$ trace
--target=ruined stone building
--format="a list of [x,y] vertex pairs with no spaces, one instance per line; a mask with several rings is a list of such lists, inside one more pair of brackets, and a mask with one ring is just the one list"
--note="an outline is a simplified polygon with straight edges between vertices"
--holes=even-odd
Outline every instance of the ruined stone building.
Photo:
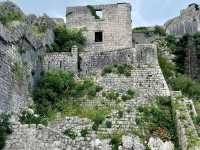
[[166,29],[166,32],[170,34],[179,35],[179,36],[182,35],[186,33],[192,33],[199,32],[200,30],[200,6],[196,4],[190,4],[188,7],[188,8],[182,10],[180,14],[180,16],[174,18],[166,22],[164,25]]
[[[68,7],[66,13],[66,28],[72,28],[85,29],[85,35],[87,39],[87,43],[83,51],[76,51],[76,48],[73,48],[73,51],[68,53],[50,53],[46,54],[44,60],[44,64],[46,69],[56,68],[60,68],[72,71],[81,76],[96,74],[107,65],[118,64],[131,64],[135,66],[135,70],[129,80],[121,81],[125,79],[118,77],[119,78],[113,77],[107,78],[107,79],[99,77],[97,81],[106,88],[114,88],[115,90],[124,91],[131,87],[148,91],[147,93],[151,95],[169,95],[169,90],[165,81],[158,63],[156,46],[152,44],[133,44],[132,35],[131,5],[127,3],[116,3],[118,4],[102,5],[86,6]],[[147,80],[148,76],[154,78],[156,80]]]

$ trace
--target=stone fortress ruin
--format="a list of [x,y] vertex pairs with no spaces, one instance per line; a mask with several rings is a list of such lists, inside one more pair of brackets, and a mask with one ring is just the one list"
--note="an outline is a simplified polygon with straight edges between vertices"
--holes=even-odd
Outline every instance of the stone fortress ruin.
[[[13,116],[19,115],[23,110],[34,103],[30,94],[45,71],[56,69],[60,69],[73,72],[78,81],[83,78],[90,77],[94,78],[95,83],[107,92],[112,90],[118,92],[120,97],[124,94],[130,89],[134,89],[137,96],[124,102],[121,97],[121,101],[107,99],[103,96],[103,92],[94,99],[76,99],[80,105],[87,108],[90,106],[96,109],[110,105],[112,109],[111,113],[107,116],[96,133],[104,137],[100,140],[92,133],[93,129],[94,121],[88,118],[83,118],[76,116],[70,116],[59,118],[59,112],[55,119],[46,126],[33,124],[22,124],[13,117],[12,122],[13,133],[8,137],[4,150],[107,150],[111,150],[112,146],[106,136],[113,134],[116,130],[123,131],[128,134],[122,136],[121,144],[118,150],[144,150],[150,146],[154,150],[174,150],[174,146],[171,141],[163,141],[158,138],[151,137],[148,144],[146,140],[142,142],[138,135],[133,134],[133,129],[140,129],[140,127],[137,123],[138,116],[137,107],[152,103],[152,98],[159,96],[172,97],[172,103],[178,107],[173,107],[175,122],[179,139],[181,150],[199,150],[199,145],[195,143],[200,140],[190,114],[195,112],[195,110],[188,111],[188,105],[194,109],[193,101],[182,98],[181,93],[170,91],[164,77],[158,62],[158,57],[157,46],[151,42],[155,38],[147,40],[145,36],[137,37],[138,34],[132,34],[131,5],[128,3],[122,3],[102,5],[67,7],[66,12],[66,23],[59,19],[54,19],[47,17],[38,17],[34,15],[30,15],[26,16],[16,5],[11,2],[0,2],[0,6],[19,11],[24,19],[22,23],[15,21],[11,23],[9,27],[0,22],[0,113],[7,112],[14,114]],[[80,51],[75,44],[69,52],[47,52],[47,47],[51,46],[55,39],[53,28],[60,23],[65,25],[68,29],[83,29],[87,41],[85,46]],[[109,73],[104,76],[100,73],[107,65],[126,64],[133,66],[132,67],[129,77],[122,74]],[[86,128],[93,137],[85,136],[87,137],[78,136],[74,139],[64,135],[64,132],[69,129],[80,134],[80,132]],[[178,29],[179,26],[175,19],[168,22],[165,26],[168,32],[184,32]],[[42,35],[35,34],[33,27],[46,24],[48,28]],[[188,8],[194,13],[199,14],[194,9],[196,5],[192,5]],[[191,144],[190,139],[195,141],[191,149],[186,147]],[[109,128],[105,126],[106,122],[112,122]],[[181,25],[185,23],[181,22],[184,17],[179,17]],[[188,11],[182,14],[187,16]],[[193,28],[186,31],[193,30],[198,30]],[[140,132],[144,132],[142,126]],[[199,22],[195,27],[199,27]],[[180,100],[175,98],[180,96]],[[193,136],[188,136],[189,132]],[[184,121],[182,115],[184,113]]]
[[[86,46],[83,51],[78,53],[73,48],[71,54],[67,53],[63,53],[59,54],[55,53],[50,53],[46,54],[44,58],[45,62],[45,68],[49,68],[49,69],[62,66],[63,69],[69,69],[74,72],[80,75],[88,75],[97,73],[101,69],[107,65],[116,64],[133,64],[136,68],[132,71],[132,75],[127,82],[123,82],[124,79],[110,76],[106,78],[99,78],[99,83],[102,83],[103,86],[110,89],[114,87],[120,91],[126,91],[129,87],[133,87],[147,91],[147,95],[151,96],[156,95],[169,95],[169,90],[163,76],[158,64],[156,46],[152,44],[137,44],[133,45],[132,36],[131,5],[127,3],[116,3],[118,4],[104,5],[86,6],[72,7],[68,7],[66,13],[67,13],[66,18],[66,26],[69,28],[82,28],[86,30],[85,34],[87,38],[87,42]],[[121,82],[124,84],[119,84]]]
[[184,9],[180,12],[180,16],[176,17],[172,19],[171,19],[164,24],[167,33],[177,35],[179,36],[188,33],[192,33],[199,32],[200,30],[200,10],[199,5],[195,4],[191,4],[187,7],[189,8]]

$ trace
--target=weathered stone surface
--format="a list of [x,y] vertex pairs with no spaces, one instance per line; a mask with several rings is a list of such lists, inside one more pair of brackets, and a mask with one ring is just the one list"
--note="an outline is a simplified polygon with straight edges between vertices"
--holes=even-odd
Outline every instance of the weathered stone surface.
[[[107,51],[119,49],[130,48],[132,47],[132,36],[131,15],[131,8],[130,4],[126,3],[117,3],[119,4],[103,5],[99,5],[91,6],[95,9],[98,10],[102,10],[103,16],[101,19],[95,19],[95,17],[91,14],[90,10],[87,6],[77,7],[68,7],[67,10],[66,23],[67,27],[74,28],[76,28],[85,27],[87,30],[85,34],[87,38],[87,45],[85,49],[87,51],[93,52],[98,51]],[[97,31],[102,31],[103,33],[103,42],[95,42],[95,32],[99,32]]]
[[189,7],[183,10],[182,9],[180,16],[177,17],[166,22],[164,26],[165,26],[167,33],[172,34],[178,35],[182,35],[186,33],[194,33],[200,31],[200,10],[198,5],[197,4],[193,4],[189,6],[187,6]]
[[167,141],[163,142],[160,138],[156,138],[150,137],[148,144],[149,148],[152,150],[174,150],[174,146],[172,142],[171,141]]

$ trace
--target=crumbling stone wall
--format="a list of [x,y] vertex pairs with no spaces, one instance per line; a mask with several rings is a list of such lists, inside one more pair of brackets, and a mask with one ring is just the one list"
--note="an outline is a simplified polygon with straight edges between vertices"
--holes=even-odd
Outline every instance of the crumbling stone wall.
[[179,98],[177,97],[175,92],[172,92],[172,96],[176,96],[172,98],[172,107],[176,124],[178,138],[179,140],[179,144],[182,150],[196,150],[200,149],[200,138],[195,127],[191,116],[186,103],[187,102],[187,98]]
[[182,10],[180,16],[176,17],[177,18],[172,19],[165,23],[166,32],[170,34],[181,35],[185,34],[186,33],[194,33],[200,31],[200,10],[196,7],[199,6],[194,4],[189,6],[186,9]]
[[[87,51],[96,51],[100,50],[103,51],[107,51],[119,49],[130,48],[132,47],[132,35],[131,14],[131,8],[130,4],[126,3],[117,3],[119,4],[103,5],[96,5],[92,6],[94,13],[96,9],[97,10],[102,10],[103,16],[103,17],[99,19],[95,19],[95,16],[92,15],[90,10],[87,6],[75,7],[68,7],[67,10],[66,23],[67,27],[74,28],[84,28],[85,26],[86,30],[85,34],[87,38],[87,45],[85,49]],[[102,31],[103,33],[103,42],[95,42],[95,32],[99,32],[97,31]]]
[[44,59],[44,68],[45,70],[56,69],[62,69],[66,70],[71,71],[77,74],[78,72],[78,49],[73,47],[72,52],[61,52],[49,53],[45,54]]
[[[13,126],[13,134],[10,135],[7,141],[6,146],[3,150],[64,150],[64,149],[68,150],[72,150],[72,149],[76,150],[80,149],[81,150],[89,150],[94,149],[94,148],[91,143],[90,138],[89,140],[85,140],[85,139],[80,137],[73,140],[54,130],[50,128],[39,125],[37,128],[36,125],[26,125],[16,124],[14,125]],[[106,143],[102,143],[98,146],[95,148],[98,150],[104,149],[108,150],[111,150],[111,146]]]
[[[26,106],[31,103],[30,99],[28,97],[28,91],[32,89],[35,85],[37,81],[40,77],[42,70],[42,57],[45,51],[45,45],[52,42],[52,37],[50,31],[42,38],[47,40],[39,39],[32,34],[28,25],[20,24],[8,30],[7,28],[0,23],[0,55],[1,57],[0,62],[2,66],[0,69],[0,80],[2,84],[0,84],[1,93],[0,100],[0,112],[12,112],[16,113]],[[20,64],[21,68],[20,68],[20,72],[22,72],[21,79],[20,83],[16,80],[14,70],[19,68],[15,68],[15,64]],[[44,42],[48,40],[48,43]]]
[[103,68],[104,66],[112,64],[122,64],[124,63],[131,64],[133,63],[135,50],[136,49],[132,48],[130,49],[126,49],[118,50],[103,52],[89,52],[80,54],[80,59],[81,57],[80,64],[80,74],[90,74],[94,73],[98,70]]

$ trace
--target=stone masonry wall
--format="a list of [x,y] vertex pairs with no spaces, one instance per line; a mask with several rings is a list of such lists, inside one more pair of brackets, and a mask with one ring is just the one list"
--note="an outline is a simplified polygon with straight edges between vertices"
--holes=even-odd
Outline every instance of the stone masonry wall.
[[[49,30],[47,34],[43,38],[47,40],[44,40],[39,39],[32,34],[29,27],[23,24],[20,24],[8,30],[7,28],[0,23],[0,62],[1,66],[0,71],[0,83],[1,81],[0,88],[1,92],[0,101],[0,112],[12,112],[17,113],[23,108],[32,102],[28,99],[28,91],[32,89],[35,84],[40,77],[42,70],[42,57],[45,51],[45,45],[52,42],[52,35]],[[19,71],[23,73],[19,77],[15,78],[20,74],[17,75],[14,73]],[[20,68],[15,65],[20,65]],[[49,41],[46,44],[45,41]]]
[[[84,28],[85,26],[86,30],[85,34],[87,38],[87,45],[85,49],[85,50],[93,52],[100,50],[101,51],[107,51],[119,49],[130,48],[132,47],[132,37],[131,8],[130,4],[126,3],[118,3],[120,4],[104,5],[97,5],[91,6],[96,10],[102,10],[103,16],[101,19],[95,19],[95,17],[91,14],[90,10],[87,6],[75,7],[68,7],[67,10],[66,25],[70,28]],[[104,32],[103,33],[103,42],[95,42],[95,32],[99,32],[100,31]]]
[[80,74],[90,74],[94,73],[98,70],[103,68],[103,67],[107,65],[121,63],[121,64],[124,63],[132,64],[133,63],[135,50],[136,49],[133,48],[129,49],[125,49],[106,52],[89,52],[80,54],[80,59],[81,57],[80,64]]
[[192,5],[187,8],[181,11],[181,12],[180,16],[177,17],[166,22],[164,26],[165,26],[167,33],[172,34],[178,35],[182,35],[188,33],[194,33],[200,31],[200,10],[196,9],[196,6],[194,5]]
[[73,51],[71,52],[65,52],[57,53],[59,52],[51,53],[47,53],[44,57],[44,68],[45,70],[54,69],[62,69],[74,72],[74,73],[78,73],[78,49],[76,48],[71,50]]
[[178,139],[179,139],[179,144],[182,150],[199,150],[200,148],[200,138],[197,133],[197,131],[192,120],[191,115],[190,117],[190,112],[187,107],[186,100],[187,102],[187,98],[179,98],[173,97],[172,102],[172,107],[174,114],[175,121],[176,123]]
[[[91,143],[90,138],[89,140],[85,140],[85,139],[80,137],[73,140],[54,130],[50,128],[39,125],[37,128],[36,125],[26,125],[16,124],[14,125],[13,126],[13,134],[9,136],[5,147],[4,150],[65,150],[90,150],[94,149],[93,145]],[[111,146],[105,143],[101,143],[98,147],[96,147],[97,150],[101,150],[105,149],[107,150],[111,150]]]

